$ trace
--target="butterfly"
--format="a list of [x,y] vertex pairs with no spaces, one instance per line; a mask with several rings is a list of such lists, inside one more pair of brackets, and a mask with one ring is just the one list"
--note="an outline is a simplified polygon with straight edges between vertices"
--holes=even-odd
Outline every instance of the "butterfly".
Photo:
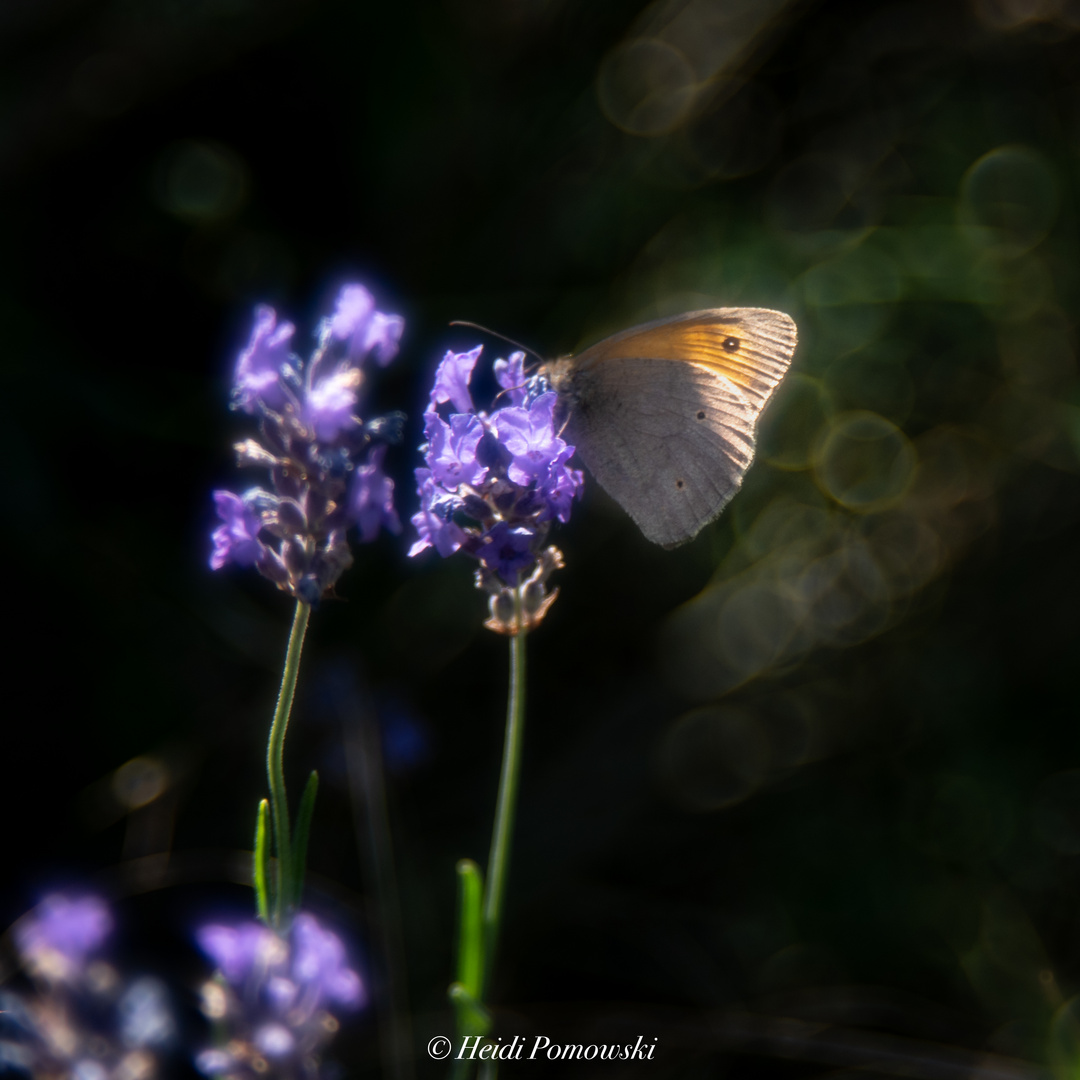
[[558,395],[555,418],[595,479],[630,515],[647,539],[670,549],[687,542],[717,518],[739,488],[754,457],[756,422],[791,363],[798,337],[794,321],[782,312],[753,308],[718,308],[691,312],[640,325],[608,337],[575,356],[542,364],[540,371]]

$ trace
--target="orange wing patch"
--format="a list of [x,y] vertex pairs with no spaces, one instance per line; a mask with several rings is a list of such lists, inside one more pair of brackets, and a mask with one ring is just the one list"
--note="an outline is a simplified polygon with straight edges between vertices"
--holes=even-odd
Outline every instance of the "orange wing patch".
[[646,359],[690,362],[709,368],[736,384],[763,405],[787,370],[795,342],[795,325],[784,316],[774,317],[766,327],[756,319],[752,328],[733,312],[723,314],[697,313],[687,320],[672,319],[650,324],[614,335],[583,352],[577,362],[584,364],[595,363],[610,359]]

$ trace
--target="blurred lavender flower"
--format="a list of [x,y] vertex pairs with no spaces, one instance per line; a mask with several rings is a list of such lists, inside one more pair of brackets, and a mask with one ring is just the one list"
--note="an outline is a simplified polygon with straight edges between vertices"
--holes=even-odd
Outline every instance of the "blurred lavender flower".
[[[545,589],[549,574],[563,565],[560,551],[546,542],[552,522],[569,520],[572,499],[581,493],[583,474],[567,465],[575,450],[555,431],[554,414],[556,396],[539,377],[525,377],[523,352],[495,361],[494,372],[507,404],[489,414],[475,409],[468,386],[482,347],[462,353],[448,352],[438,367],[425,416],[425,467],[415,469],[421,508],[412,520],[419,537],[409,552],[414,556],[432,546],[444,557],[462,549],[480,562],[476,585],[489,593],[490,617],[484,625],[501,633],[514,634],[538,625],[558,592]],[[521,589],[521,611],[516,610],[515,591]]]
[[395,356],[404,325],[402,317],[378,312],[371,294],[360,285],[345,285],[338,297],[334,315],[320,322],[315,352],[304,362],[290,351],[296,328],[290,323],[278,323],[274,309],[264,305],[257,308],[251,340],[240,355],[234,377],[233,407],[259,418],[262,440],[247,439],[235,445],[239,464],[267,468],[271,477],[271,488],[252,487],[240,495],[223,489],[212,493],[220,523],[214,531],[210,567],[218,569],[230,563],[252,567],[294,597],[310,605],[329,593],[352,559],[346,532],[357,525],[361,542],[373,541],[382,527],[399,534],[401,525],[393,504],[393,482],[381,469],[387,443],[400,441],[402,414],[363,421],[357,412],[366,375],[365,363],[369,356],[382,367]]
[[102,946],[112,930],[112,918],[104,901],[94,896],[72,899],[62,894],[50,894],[15,926],[14,935],[17,948],[24,965],[36,976],[50,980],[73,982],[82,974],[88,957]]
[[227,1078],[318,1076],[318,1054],[340,1026],[334,1011],[360,1009],[366,1002],[366,991],[358,974],[347,965],[344,945],[336,935],[322,927],[312,915],[303,913],[296,916],[286,938],[257,921],[231,925],[210,924],[197,929],[195,937],[202,951],[217,965],[217,975],[202,987],[202,1011],[221,1028],[224,1036],[220,1046],[200,1052],[195,1064],[204,1075]]
[[167,991],[158,979],[143,976],[127,983],[113,965],[98,956],[113,927],[113,918],[104,902],[93,895],[75,899],[53,893],[15,926],[16,946],[34,986],[34,992],[23,994],[8,991],[0,994],[0,1072],[10,1068],[37,1077],[70,1077],[76,1080],[149,1080],[159,1074],[162,1057],[174,1041],[175,1023]]

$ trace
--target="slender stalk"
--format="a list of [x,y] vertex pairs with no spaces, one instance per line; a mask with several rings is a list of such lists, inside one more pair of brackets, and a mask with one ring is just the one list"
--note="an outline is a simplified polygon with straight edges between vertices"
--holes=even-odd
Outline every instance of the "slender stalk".
[[311,608],[301,601],[297,601],[285,659],[282,680],[269,738],[267,754],[267,766],[277,857],[276,884],[273,925],[282,930],[289,919],[290,898],[294,895],[290,824],[284,775],[283,758],[284,741],[293,701],[303,643]]
[[485,945],[484,950],[484,977],[479,1000],[484,1001],[493,970],[495,953],[501,923],[520,773],[526,677],[525,650],[521,589],[519,585],[515,592],[515,619],[518,632],[510,638],[510,683],[503,757],[492,842],[487,871],[483,917]]

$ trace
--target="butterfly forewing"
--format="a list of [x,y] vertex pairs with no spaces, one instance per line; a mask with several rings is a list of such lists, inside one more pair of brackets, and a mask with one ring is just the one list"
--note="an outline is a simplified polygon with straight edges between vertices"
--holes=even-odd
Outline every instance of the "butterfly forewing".
[[797,339],[795,324],[786,314],[765,309],[722,308],[690,313],[642,325],[611,336],[588,349],[577,357],[575,363],[583,367],[607,361],[635,358],[697,363],[705,366],[737,385],[761,409],[788,369]]
[[717,516],[738,489],[753,458],[757,417],[789,366],[796,341],[795,325],[787,315],[763,309],[712,309],[639,326],[606,339],[567,362],[551,367],[568,418],[566,434],[600,484],[626,509],[648,539],[670,548],[686,542]]

